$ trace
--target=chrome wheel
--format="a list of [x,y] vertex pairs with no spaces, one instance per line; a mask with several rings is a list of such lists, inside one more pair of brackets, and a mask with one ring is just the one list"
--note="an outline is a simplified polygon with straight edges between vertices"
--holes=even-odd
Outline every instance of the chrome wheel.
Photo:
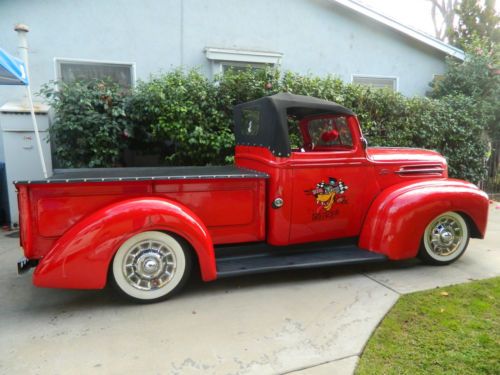
[[432,263],[449,263],[455,260],[463,254],[467,246],[469,238],[469,233],[467,225],[464,219],[460,214],[453,212],[447,212],[440,215],[430,222],[426,228],[424,233],[423,244],[423,250]]
[[172,279],[176,269],[176,258],[174,252],[163,242],[146,240],[138,243],[131,247],[125,256],[122,269],[124,275],[129,284],[138,289],[143,290],[154,290],[162,287]]
[[165,233],[153,231],[139,233],[123,243],[115,255],[112,265],[112,275],[116,287],[127,296],[135,300],[149,302],[164,299],[182,286],[183,282],[187,279],[190,269],[190,261],[189,254],[177,239]]

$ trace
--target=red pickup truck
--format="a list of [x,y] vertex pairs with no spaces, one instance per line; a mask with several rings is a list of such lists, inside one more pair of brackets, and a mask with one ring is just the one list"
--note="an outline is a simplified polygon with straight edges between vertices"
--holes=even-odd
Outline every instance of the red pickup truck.
[[[335,103],[315,98],[282,93],[235,106],[234,113],[236,146],[234,166],[178,167],[61,170],[45,181],[16,181],[20,215],[20,241],[25,256],[18,264],[19,273],[36,266],[33,276],[34,285],[42,287],[88,289],[104,288],[109,280],[124,295],[138,301],[149,302],[164,299],[181,289],[196,262],[204,282],[231,276],[280,270],[411,258],[418,256],[425,262],[442,265],[455,261],[464,253],[470,237],[483,238],[486,229],[488,205],[487,195],[471,183],[447,178],[447,164],[444,157],[433,151],[405,148],[369,148],[362,135],[358,120],[353,112]],[[298,127],[302,144],[297,149],[290,146],[290,125]]]

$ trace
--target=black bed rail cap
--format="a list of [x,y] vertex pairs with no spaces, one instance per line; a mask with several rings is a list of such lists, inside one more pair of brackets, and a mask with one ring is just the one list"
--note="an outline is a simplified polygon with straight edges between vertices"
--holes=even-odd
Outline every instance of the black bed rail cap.
[[47,179],[18,181],[13,182],[16,184],[42,184],[92,182],[139,181],[159,181],[182,180],[230,179],[266,179],[270,177],[265,173],[232,165],[224,166],[194,166],[172,167],[149,167],[115,168],[92,168],[70,169],[55,169],[53,175]]

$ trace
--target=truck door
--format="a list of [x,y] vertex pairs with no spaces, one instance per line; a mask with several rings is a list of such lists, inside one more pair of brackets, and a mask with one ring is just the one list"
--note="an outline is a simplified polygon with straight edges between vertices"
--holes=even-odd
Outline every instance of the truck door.
[[290,234],[290,243],[296,243],[318,241],[357,236],[360,232],[362,222],[369,205],[379,190],[373,169],[367,160],[361,142],[361,135],[357,119],[353,116],[323,116],[304,119],[299,123],[304,147],[293,151],[290,160],[293,178],[293,186]]

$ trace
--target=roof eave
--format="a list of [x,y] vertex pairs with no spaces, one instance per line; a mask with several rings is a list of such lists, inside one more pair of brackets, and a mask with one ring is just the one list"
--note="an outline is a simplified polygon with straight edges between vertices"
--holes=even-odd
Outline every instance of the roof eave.
[[345,7],[381,23],[397,31],[423,43],[446,54],[463,61],[465,58],[465,52],[440,40],[420,31],[407,26],[393,19],[375,11],[363,5],[352,0],[329,0],[330,2],[341,5]]

